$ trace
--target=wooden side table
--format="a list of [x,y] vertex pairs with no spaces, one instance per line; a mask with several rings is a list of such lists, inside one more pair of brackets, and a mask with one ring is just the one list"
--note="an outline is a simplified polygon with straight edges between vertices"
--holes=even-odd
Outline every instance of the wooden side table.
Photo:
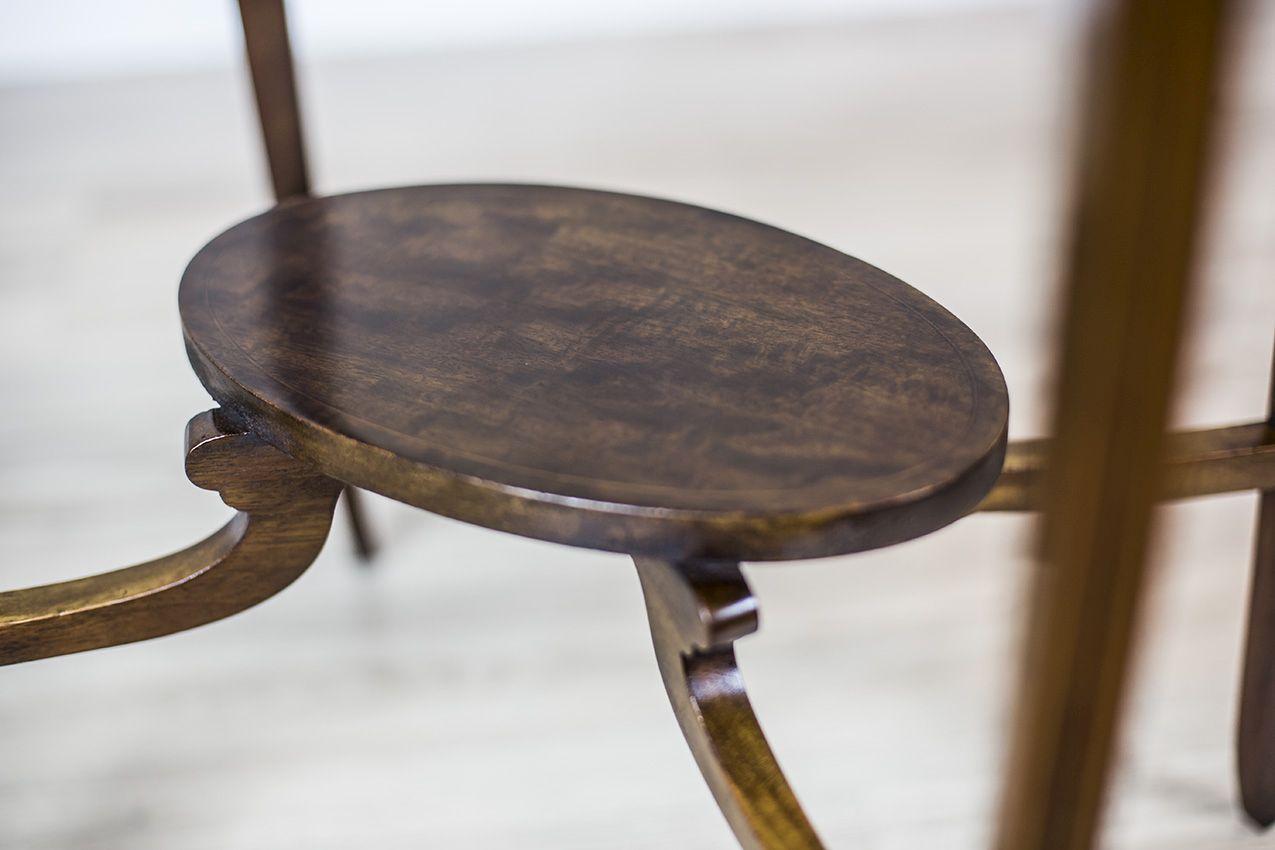
[[997,843],[1002,850],[1084,850],[1096,836],[1141,591],[1152,504],[1159,499],[1262,490],[1237,748],[1242,805],[1257,825],[1275,823],[1275,418],[1240,426],[1163,435],[1205,181],[1212,110],[1233,2],[1111,0],[1099,5],[1082,126],[1055,438],[1006,446],[1007,397],[997,362],[968,328],[924,295],[868,264],[771,226],[669,201],[559,187],[504,185],[425,186],[311,199],[281,0],[241,0],[246,40],[278,206],[221,234],[194,258],[181,284],[181,312],[191,364],[219,406],[187,425],[186,474],[239,511],[221,531],[182,553],[93,578],[0,594],[0,664],[32,660],[170,634],[236,613],[280,591],[309,566],[325,540],[338,494],[352,485],[491,529],[632,555],[643,585],[659,667],[680,725],[720,807],[744,848],[822,847],[770,751],[745,694],[732,643],[758,629],[758,609],[738,565],[858,552],[927,534],[974,510],[1045,510],[1041,563]]
[[183,277],[179,303],[190,361],[220,408],[194,418],[188,428],[187,474],[241,511],[222,531],[188,551],[110,575],[0,595],[0,659],[9,663],[144,639],[223,617],[272,595],[301,573],[320,551],[341,486],[354,485],[453,518],[534,538],[634,555],[645,594],[660,668],[686,738],[731,825],[747,847],[816,847],[819,842],[782,776],[747,702],[731,643],[757,629],[757,607],[739,570],[740,561],[778,561],[863,551],[929,533],[975,509],[999,476],[1006,445],[1007,394],[997,362],[969,329],[935,302],[877,268],[791,233],[724,213],[651,198],[548,186],[455,185],[403,188],[286,202],[221,234],[196,255]]

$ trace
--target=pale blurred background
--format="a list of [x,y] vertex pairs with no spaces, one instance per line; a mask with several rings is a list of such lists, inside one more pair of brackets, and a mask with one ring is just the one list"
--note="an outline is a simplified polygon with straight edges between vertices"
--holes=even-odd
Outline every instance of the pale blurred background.
[[[223,622],[160,640],[0,670],[0,848],[19,850],[244,850],[248,848],[730,848],[735,846],[687,754],[657,677],[636,579],[626,559],[490,533],[374,498],[371,507],[382,552],[370,570],[356,565],[343,521],[313,569],[275,600]],[[1067,2],[748,0],[416,4],[405,0],[294,0],[290,6],[316,190],[325,193],[397,183],[500,179],[567,183],[666,196],[741,213],[811,236],[885,268],[942,302],[981,335],[1002,363],[1012,395],[1011,436],[1044,432],[1079,13]],[[214,529],[229,509],[184,481],[179,460],[183,423],[211,403],[185,363],[175,289],[186,260],[215,233],[270,204],[233,4],[227,0],[6,0],[0,6],[0,399],[0,588],[91,574],[176,550]],[[856,557],[749,568],[765,627],[739,649],[758,711],[788,774],[830,847],[979,849],[988,843],[1016,663],[1030,520],[982,514],[916,542]],[[1167,508],[1146,638],[1104,846],[1126,850],[1275,848],[1244,825],[1235,806],[1231,744],[1255,500],[1245,494]],[[1223,148],[1227,153],[1178,422],[1202,426],[1262,417],[1275,317],[1275,5],[1257,1],[1241,41]]]

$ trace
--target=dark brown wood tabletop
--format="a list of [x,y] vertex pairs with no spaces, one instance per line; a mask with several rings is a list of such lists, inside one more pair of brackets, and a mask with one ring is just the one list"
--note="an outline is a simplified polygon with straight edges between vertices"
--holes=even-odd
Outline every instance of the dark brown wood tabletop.
[[542,539],[630,553],[765,560],[821,556],[877,547],[932,531],[973,509],[1000,471],[1008,401],[1000,369],[984,345],[963,323],[918,291],[871,265],[803,237],[732,215],[664,200],[569,188],[480,184],[412,187],[291,201],[229,229],[198,253],[182,279],[180,305],[191,362],[209,390],[247,428],[332,477],[441,514]]

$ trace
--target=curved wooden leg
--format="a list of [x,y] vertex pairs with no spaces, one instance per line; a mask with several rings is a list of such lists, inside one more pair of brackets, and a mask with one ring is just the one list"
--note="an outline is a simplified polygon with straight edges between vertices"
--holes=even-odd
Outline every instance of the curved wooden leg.
[[636,563],[645,598],[658,663],[673,709],[691,750],[717,802],[740,843],[747,850],[819,850],[823,847],[780,769],[749,703],[733,650],[733,642],[758,628],[757,605],[737,563],[720,561],[673,562],[637,557]]
[[223,501],[240,511],[219,531],[191,548],[147,563],[83,579],[0,593],[0,664],[9,664],[132,642],[188,629],[242,611],[284,589],[312,563],[325,541],[341,484],[322,476],[255,437],[230,427],[214,410],[192,418],[186,430],[186,472],[191,481],[202,488],[220,491]]

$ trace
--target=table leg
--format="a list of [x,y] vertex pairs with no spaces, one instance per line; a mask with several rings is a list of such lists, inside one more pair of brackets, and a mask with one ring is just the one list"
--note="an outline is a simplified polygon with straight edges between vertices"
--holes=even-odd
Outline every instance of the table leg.
[[1254,559],[1247,639],[1241,690],[1239,727],[1236,745],[1241,798],[1245,810],[1254,821],[1265,828],[1275,822],[1275,491],[1265,491],[1260,498],[1256,551]]
[[325,541],[341,484],[325,477],[251,435],[226,423],[216,410],[197,415],[187,426],[185,467],[189,479],[199,487],[219,491],[224,502],[240,511],[218,532],[186,550],[147,563],[78,580],[0,593],[0,664],[10,664],[132,642],[180,631],[232,615],[268,598],[290,584],[312,563]]
[[369,523],[367,519],[362,495],[357,489],[347,486],[342,491],[347,516],[350,523],[352,538],[357,558],[364,564],[369,564],[376,553],[376,545],[372,537]]
[[736,562],[706,560],[674,562],[638,557],[634,558],[643,589],[658,663],[670,701],[688,744],[723,814],[744,850],[823,850],[821,843],[781,771],[752,710],[733,651],[733,642],[758,628],[757,604]]

